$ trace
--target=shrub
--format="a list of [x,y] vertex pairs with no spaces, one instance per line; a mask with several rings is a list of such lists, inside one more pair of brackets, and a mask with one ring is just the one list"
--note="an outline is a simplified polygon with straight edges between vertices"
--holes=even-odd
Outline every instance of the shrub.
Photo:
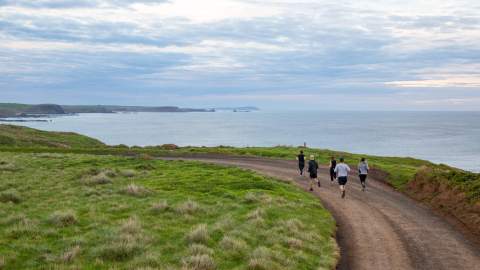
[[190,270],[211,270],[216,269],[216,265],[213,259],[208,255],[206,254],[202,254],[204,255],[195,255],[188,257],[185,259],[183,261],[184,268]]
[[207,225],[205,224],[202,224],[198,225],[190,231],[188,235],[187,234],[187,239],[189,243],[204,243],[208,242],[209,238],[209,234],[208,232]]
[[49,223],[50,223],[58,227],[65,227],[76,224],[77,222],[77,218],[74,212],[70,210],[66,210],[68,211],[57,211],[52,214],[49,218]]
[[164,144],[160,147],[163,149],[168,150],[175,150],[179,149],[179,146],[178,146],[174,144]]
[[17,190],[13,189],[9,189],[0,193],[0,202],[6,203],[9,202],[16,203],[16,204],[21,202],[22,200],[20,195]]
[[138,197],[143,197],[147,196],[150,192],[150,191],[143,187],[137,185],[133,183],[131,184],[130,184],[121,191],[123,193],[131,196]]

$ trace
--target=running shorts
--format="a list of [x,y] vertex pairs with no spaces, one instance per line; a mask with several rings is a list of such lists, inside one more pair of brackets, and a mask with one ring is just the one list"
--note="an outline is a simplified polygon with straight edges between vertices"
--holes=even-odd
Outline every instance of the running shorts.
[[348,180],[347,177],[338,177],[338,181],[339,185],[344,185],[346,184]]

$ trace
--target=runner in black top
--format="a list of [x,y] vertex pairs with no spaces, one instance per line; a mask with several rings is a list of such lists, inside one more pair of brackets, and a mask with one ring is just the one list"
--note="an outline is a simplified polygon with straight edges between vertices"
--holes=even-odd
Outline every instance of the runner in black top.
[[297,157],[299,169],[300,171],[300,175],[303,175],[303,173],[305,165],[305,157],[303,151],[300,151],[300,153]]
[[310,158],[308,166],[308,171],[310,175],[310,191],[313,191],[313,188],[314,182],[317,182],[319,187],[320,187],[320,182],[317,178],[318,164],[315,160],[315,159],[314,155],[311,155]]
[[336,178],[335,168],[337,164],[337,162],[335,158],[335,157],[332,156],[331,159],[329,167],[331,182],[332,184],[333,182]]

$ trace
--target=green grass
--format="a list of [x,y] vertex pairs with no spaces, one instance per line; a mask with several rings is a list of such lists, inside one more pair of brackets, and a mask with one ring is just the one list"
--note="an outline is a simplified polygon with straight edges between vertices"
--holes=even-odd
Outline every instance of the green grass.
[[210,148],[202,147],[194,147],[182,148],[177,152],[192,153],[218,153],[235,155],[259,156],[264,157],[286,159],[294,159],[300,150],[304,150],[306,155],[314,154],[318,162],[325,165],[328,165],[331,157],[334,156],[338,159],[340,157],[344,157],[346,161],[355,169],[361,157],[367,157],[370,167],[378,169],[388,173],[387,181],[397,188],[402,189],[408,181],[412,179],[419,167],[427,165],[432,166],[433,164],[427,161],[410,158],[394,157],[383,157],[368,155],[355,154],[344,152],[320,149],[309,148],[305,149],[296,147],[280,146],[276,147],[251,147],[245,148],[223,147],[214,147]]
[[71,148],[76,148],[87,147],[92,148],[106,146],[98,140],[74,133],[64,132],[50,132],[38,130],[30,128],[12,125],[2,125],[0,127],[0,146],[17,147],[48,147]]
[[312,195],[303,192],[294,186],[239,169],[192,162],[152,160],[142,158],[50,153],[12,153],[0,152],[0,161],[7,169],[0,169],[0,259],[3,269],[264,269],[333,269],[338,256],[334,235],[335,223],[331,216]]

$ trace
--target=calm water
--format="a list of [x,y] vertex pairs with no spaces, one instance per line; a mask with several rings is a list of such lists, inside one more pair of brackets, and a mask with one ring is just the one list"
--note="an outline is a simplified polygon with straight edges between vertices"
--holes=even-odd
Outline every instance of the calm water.
[[246,113],[219,112],[215,113],[147,113],[125,114],[84,114],[73,116],[53,118],[51,122],[45,123],[32,122],[20,124],[40,129],[54,131],[72,131],[97,138],[108,144],[120,144],[145,146],[172,143],[183,146],[214,146],[218,145],[251,146],[302,145],[304,141],[311,147],[326,148],[351,152],[380,155],[401,156],[410,156],[447,164],[473,171],[480,171],[480,112],[260,112]]

